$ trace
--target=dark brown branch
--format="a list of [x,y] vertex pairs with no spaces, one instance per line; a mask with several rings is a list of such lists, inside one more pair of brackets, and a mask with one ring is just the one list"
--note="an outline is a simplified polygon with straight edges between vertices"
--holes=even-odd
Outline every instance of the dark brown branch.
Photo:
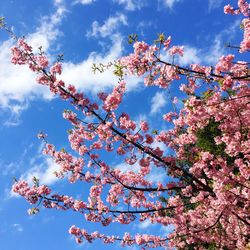
[[250,226],[250,223],[245,219],[239,216],[237,213],[233,212],[232,212],[235,216],[245,224],[249,226]]
[[[149,213],[160,212],[168,210],[176,209],[177,208],[186,206],[196,204],[194,203],[189,203],[179,206],[173,206],[158,208],[153,209],[139,210],[132,210],[134,211],[128,210],[112,210],[112,209],[107,211],[108,213],[121,214],[140,214]],[[59,199],[46,197],[40,196],[38,196],[38,197],[46,200],[52,202],[63,203],[63,201]],[[90,211],[95,211],[99,212],[101,211],[99,209],[90,207],[87,207],[82,209]],[[102,211],[100,212],[105,212],[106,211]]]
[[[155,57],[157,60],[157,62],[164,64],[168,66],[172,66],[176,68],[178,71],[178,73],[182,74],[181,70],[182,71],[188,73],[192,73],[198,75],[200,78],[201,76],[210,81],[216,81],[215,77],[216,78],[224,79],[224,76],[215,74],[213,73],[210,74],[211,77],[210,78],[203,72],[196,71],[191,69],[182,67],[177,65],[174,65],[165,61],[162,60],[155,55]],[[247,75],[238,77],[232,77],[232,80],[243,80],[250,81],[250,76],[248,73]]]
[[[177,186],[169,188],[160,188],[154,187],[146,188],[142,187],[130,186],[125,184],[115,176],[109,171],[108,173],[120,184],[125,188],[131,190],[136,191],[151,192],[155,192],[159,191],[163,192],[172,190],[185,188],[185,186],[179,187]],[[101,167],[100,163],[95,160],[96,159],[91,159],[92,161],[100,167]],[[115,184],[115,182],[107,182],[110,184]]]
[[223,210],[218,217],[215,222],[211,225],[205,228],[198,230],[193,231],[193,233],[197,233],[201,232],[206,231],[214,227],[219,221],[223,214],[223,211],[225,210]]

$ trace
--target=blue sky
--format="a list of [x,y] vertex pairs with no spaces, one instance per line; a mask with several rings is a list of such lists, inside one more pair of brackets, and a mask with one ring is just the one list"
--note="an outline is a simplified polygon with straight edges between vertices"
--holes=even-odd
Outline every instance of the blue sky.
[[[62,77],[67,83],[72,83],[87,94],[93,96],[101,90],[109,90],[117,83],[117,79],[108,71],[102,74],[94,75],[91,69],[93,63],[108,62],[132,52],[127,42],[128,34],[137,33],[140,39],[150,43],[163,31],[166,36],[171,35],[175,45],[184,45],[185,56],[178,61],[184,66],[194,62],[212,66],[222,54],[230,52],[223,46],[227,43],[239,44],[243,32],[239,30],[240,18],[223,14],[223,5],[230,2],[218,0],[74,0],[0,0],[0,16],[4,16],[7,22],[18,36],[25,35],[30,43],[36,48],[42,46],[52,61],[59,52],[64,54],[64,69]],[[48,90],[36,84],[35,75],[25,68],[11,65],[9,50],[13,44],[7,35],[1,31],[0,36],[0,191],[0,238],[2,250],[79,249],[103,249],[102,245],[97,242],[91,245],[85,244],[79,247],[67,233],[69,227],[73,224],[86,228],[90,231],[110,232],[116,234],[127,231],[134,232],[148,232],[162,235],[170,229],[147,223],[135,225],[128,227],[117,225],[107,228],[102,228],[98,225],[86,223],[83,217],[76,213],[47,210],[43,209],[37,216],[31,217],[26,213],[29,206],[23,199],[15,197],[11,192],[12,177],[21,178],[29,180],[35,175],[39,178],[41,183],[48,184],[54,189],[77,197],[83,192],[87,193],[88,186],[82,183],[72,185],[67,183],[67,180],[59,181],[52,174],[57,167],[52,160],[43,156],[41,152],[42,144],[36,138],[36,134],[41,130],[46,132],[49,136],[49,141],[53,143],[59,148],[69,148],[66,131],[71,126],[62,117],[63,110],[71,106],[51,96]],[[167,129],[166,125],[161,120],[162,115],[171,109],[167,92],[156,88],[145,89],[140,78],[128,78],[128,90],[122,107],[137,120],[144,116],[156,129]],[[155,181],[161,181],[164,177],[163,173],[155,173],[151,178]],[[118,249],[118,246],[105,246],[105,249]],[[231,1],[232,5],[237,2]]]

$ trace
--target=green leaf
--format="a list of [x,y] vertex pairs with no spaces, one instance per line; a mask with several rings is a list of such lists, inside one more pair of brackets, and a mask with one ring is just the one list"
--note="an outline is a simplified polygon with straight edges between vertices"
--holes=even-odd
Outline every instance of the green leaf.
[[138,35],[136,34],[130,34],[128,37],[128,42],[129,44],[133,44],[134,42],[138,41]]
[[158,36],[158,37],[155,41],[154,39],[154,43],[163,43],[165,39],[165,37],[164,33],[160,33]]
[[152,130],[152,134],[158,135],[156,134],[158,134],[158,130]]
[[115,75],[119,77],[122,77],[124,75],[123,68],[121,65],[117,64],[114,65],[115,69],[113,72],[114,74]]
[[202,93],[204,98],[204,99],[208,99],[209,97],[213,96],[214,92],[213,90],[208,90]]
[[227,89],[227,94],[228,92],[229,96],[233,96],[236,95],[236,91],[235,91],[231,89]]
[[39,185],[39,179],[34,176],[32,180],[33,180],[34,185],[38,187]]
[[28,209],[28,211],[27,211],[29,215],[34,215],[38,213],[39,212],[39,208],[31,207],[33,208]]
[[220,86],[223,85],[223,81],[225,80],[222,79],[218,81],[218,82]]
[[0,29],[4,27],[5,25],[5,21],[4,17],[0,17]]

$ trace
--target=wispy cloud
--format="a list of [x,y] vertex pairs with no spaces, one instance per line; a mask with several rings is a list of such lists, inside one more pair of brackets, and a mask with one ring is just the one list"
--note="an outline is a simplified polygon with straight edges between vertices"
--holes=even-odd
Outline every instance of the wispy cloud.
[[58,179],[54,173],[54,172],[59,170],[61,168],[50,158],[45,158],[40,164],[36,164],[31,168],[23,174],[21,175],[20,179],[25,180],[30,184],[33,184],[33,177],[35,177],[39,179],[40,184],[48,185],[52,185],[58,181]]
[[166,106],[167,102],[167,97],[165,93],[163,92],[156,92],[156,93],[151,100],[151,106],[150,115],[153,115],[157,113],[165,106]]
[[58,7],[60,7],[64,5],[64,0],[55,0],[53,1],[55,6]]
[[7,164],[6,164],[2,161],[1,163],[0,161],[0,166],[1,170],[0,174],[3,176],[13,176],[11,177],[15,176],[15,175],[21,167],[21,164],[18,162],[11,162]]
[[37,28],[35,32],[27,35],[27,39],[29,44],[35,49],[38,49],[41,45],[43,49],[43,50],[47,52],[51,46],[61,34],[61,33],[58,27],[61,23],[67,11],[62,1],[58,1],[57,5],[56,3],[57,8],[55,12],[50,16],[43,16],[41,19],[41,25]]
[[[197,64],[212,65],[217,62],[219,58],[225,51],[225,49],[223,45],[222,46],[222,41],[220,36],[216,36],[210,47],[206,48],[207,49],[191,46],[193,45],[184,45],[184,56],[180,57],[180,56],[175,58],[175,62],[179,64],[184,66],[188,66],[195,63]],[[169,62],[169,57],[168,60]]]
[[174,5],[177,4],[177,3],[183,1],[181,0],[161,0],[161,4],[162,2],[167,8],[172,9],[173,9]]
[[[149,174],[145,177],[145,181],[146,180],[151,183],[156,185],[158,182],[165,183],[163,182],[166,181],[167,174],[166,176],[166,170],[162,168],[158,168],[152,167],[150,174]],[[141,167],[140,166],[138,160],[134,165],[130,165],[125,163],[120,163],[114,167],[120,170],[125,173],[126,172],[132,171],[133,172],[138,173]]]
[[28,107],[29,106],[27,101],[23,101],[22,103],[16,103],[14,102],[4,108],[2,116],[4,116],[5,113],[9,113],[8,114],[4,120],[3,123],[4,126],[9,127],[17,126],[21,124],[22,122],[21,118],[20,120],[20,115],[23,111],[27,109]]
[[[8,176],[8,178],[11,178],[17,175],[21,170],[23,165],[27,165],[27,156],[31,151],[35,144],[31,143],[29,145],[25,147],[21,153],[20,157],[15,161],[7,162],[3,159],[0,159],[0,167],[1,171],[0,172],[0,176]],[[38,152],[40,156],[42,153],[42,149],[39,149]]]
[[225,45],[227,43],[234,39],[237,35],[239,31],[240,23],[240,19],[238,19],[230,25],[225,29],[218,33],[215,37],[213,42],[207,51],[202,50],[204,51],[201,55],[202,60],[204,63],[212,65],[217,62],[220,57],[224,54],[230,53],[226,50]]
[[[34,159],[34,162],[33,167],[30,168],[21,175],[18,179],[27,181],[29,185],[33,185],[34,184],[33,179],[35,176],[38,180],[39,178],[39,183],[42,185],[52,185],[56,183],[59,179],[56,177],[55,172],[60,170],[60,167],[50,158],[43,158],[42,162],[38,163],[36,163],[37,159]],[[5,195],[5,199],[7,199],[15,197],[19,197],[18,195],[11,190],[7,189],[8,193]]]
[[[69,82],[74,84],[79,90],[92,92],[93,93],[97,93],[98,91],[102,91],[106,89],[114,86],[117,82],[117,77],[113,73],[112,69],[106,71],[102,73],[94,73],[92,69],[93,63],[97,64],[101,63],[106,64],[115,60],[121,56],[123,52],[123,38],[118,34],[114,34],[116,35],[111,36],[111,45],[109,50],[105,53],[100,53],[94,52],[90,53],[87,59],[79,63],[65,62],[64,65],[64,69],[62,74],[62,78],[66,83]],[[133,89],[137,87],[141,79],[134,77],[128,77],[127,80],[128,84],[127,88],[129,90]]]
[[[103,74],[94,74],[92,70],[93,63],[107,63],[116,59],[122,55],[123,49],[123,37],[117,31],[118,25],[127,25],[127,17],[122,14],[118,14],[105,21],[103,25],[94,25],[91,34],[94,36],[100,36],[105,37],[110,35],[109,43],[111,43],[110,49],[106,53],[98,52],[91,52],[88,57],[79,63],[65,62],[62,78],[66,83],[73,83],[81,90],[95,92],[114,86],[117,82],[117,78],[113,75],[112,70],[104,72]],[[0,64],[4,66],[0,68],[0,108],[12,114],[7,122],[5,119],[5,125],[18,125],[20,121],[19,117],[23,110],[28,109],[30,101],[37,98],[41,98],[45,100],[50,100],[52,96],[47,88],[36,83],[36,75],[25,66],[18,66],[10,63],[10,49],[13,45],[12,40],[7,40],[0,45]],[[59,28],[66,11],[63,0],[55,0],[54,3],[57,7],[56,12],[50,16],[43,17],[41,21],[41,26],[38,27],[34,33],[28,34],[27,39],[30,44],[35,48],[41,47],[48,53],[54,43],[61,34]],[[136,77],[129,77],[129,88],[137,85],[139,81]]]
[[108,36],[112,36],[110,35],[115,33],[113,32],[117,32],[117,28],[121,25],[128,25],[127,21],[127,17],[124,14],[118,13],[114,16],[112,16],[105,20],[104,24],[102,25],[99,24],[98,21],[94,21],[92,24],[92,28],[91,30],[87,32],[87,37],[102,37],[104,38]]
[[[49,91],[35,83],[36,75],[25,66],[21,67],[16,65],[11,64],[10,59],[11,58],[10,49],[13,45],[13,41],[7,40],[0,45],[0,64],[2,65],[0,68],[0,108],[11,112],[10,120],[5,121],[5,125],[18,125],[20,121],[19,118],[20,113],[28,107],[29,100],[31,100],[37,97],[41,97],[45,99],[50,99],[51,97]],[[41,25],[37,28],[35,32],[27,35],[28,42],[33,46],[35,51],[40,46],[42,46],[43,50],[48,52],[50,47],[60,34],[58,27],[64,16],[66,10],[63,5],[59,4],[59,1],[57,0],[57,9],[55,13],[50,16],[42,17],[41,20]]]
[[154,225],[154,224],[151,223],[150,220],[144,220],[144,221],[138,224],[138,228],[141,229],[145,230],[146,229]]
[[[19,117],[20,112],[28,107],[27,100],[33,99],[35,94],[45,97],[48,96],[48,92],[47,92],[35,83],[35,79],[36,75],[32,72],[25,66],[22,67],[11,64],[9,59],[10,57],[10,48],[12,45],[12,41],[5,41],[0,47],[0,64],[4,65],[4,67],[0,67],[0,107],[6,111],[12,113],[6,125],[14,124],[18,123]],[[6,119],[2,121],[6,124]]]
[[159,233],[161,234],[159,235],[165,236],[173,232],[175,228],[172,224],[165,226],[159,226],[159,224],[157,223],[151,223],[149,219],[148,219],[141,222],[137,225],[137,229],[138,228],[142,230],[147,232],[147,233],[151,231],[151,230],[155,230],[155,226],[156,227],[160,228]]
[[224,54],[225,49],[222,43],[222,41],[219,36],[217,36],[214,41],[213,43],[207,52],[203,53],[203,55],[201,55],[203,59],[202,60],[205,64],[210,65],[211,65],[217,62],[220,57]]
[[[221,30],[218,34],[214,36],[213,40],[210,45],[205,48],[199,47],[195,47],[191,45],[185,45],[184,43],[184,56],[182,57],[176,57],[175,61],[179,64],[182,65],[186,66],[195,63],[206,65],[213,65],[218,62],[218,59],[224,54],[228,53],[224,45],[234,39],[237,35],[239,31],[240,23],[240,19],[238,19],[230,25],[227,29]],[[167,54],[164,59],[168,61],[172,60],[171,59]]]
[[115,167],[113,168],[118,169],[125,173],[125,172],[132,171],[136,173],[138,173],[140,169],[140,166],[138,162],[137,161],[134,165],[130,165],[124,162],[122,163],[121,163],[115,166]]
[[160,231],[163,233],[161,234],[165,236],[173,232],[175,228],[174,225],[170,224],[166,226],[161,226]]
[[137,9],[141,9],[146,4],[144,0],[114,0],[112,1],[120,5],[124,5],[125,9],[129,11],[133,11]]
[[220,8],[223,2],[223,0],[208,0],[208,10],[209,12],[214,9],[219,8]]
[[[178,57],[174,60],[179,64],[184,66],[188,66],[191,64],[198,63],[196,64],[210,65],[208,66],[215,64],[222,55],[225,54],[225,48],[222,41],[223,41],[221,35],[217,35],[211,45],[207,49],[195,47],[190,45],[184,45],[184,56],[182,57]],[[169,57],[168,60],[169,62]]]
[[182,65],[188,65],[192,63],[200,63],[201,61],[200,54],[200,50],[196,48],[189,46],[185,46],[184,48],[184,52],[185,52],[183,57],[179,57],[178,60],[178,62]]
[[[30,157],[30,153],[34,150],[34,144],[32,143],[26,147],[18,160],[5,164],[2,160],[0,166],[4,164],[4,168],[0,174],[9,178],[13,178],[14,177],[19,180],[23,180],[28,181],[29,185],[33,185],[33,179],[34,177],[38,178],[41,185],[52,185],[56,183],[59,179],[56,177],[55,172],[60,170],[60,166],[54,162],[52,158],[43,155],[42,153],[44,146],[42,142],[39,147],[38,147],[34,157]],[[9,186],[5,189],[4,199],[7,199],[14,197],[18,196],[13,192]]]
[[75,3],[73,4],[77,4],[88,5],[93,3],[97,0],[77,0],[73,2]]

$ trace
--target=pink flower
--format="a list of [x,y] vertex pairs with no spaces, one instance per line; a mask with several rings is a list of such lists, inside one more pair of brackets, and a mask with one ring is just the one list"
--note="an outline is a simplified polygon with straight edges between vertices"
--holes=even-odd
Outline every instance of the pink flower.
[[147,132],[149,129],[148,123],[145,121],[141,121],[140,123],[140,127],[143,132]]
[[41,69],[47,68],[49,63],[47,57],[42,55],[38,56],[36,60],[39,67],[43,68]]
[[169,53],[170,55],[174,55],[179,54],[177,55],[183,56],[184,54],[184,47],[182,46],[174,46],[169,49]]
[[229,4],[225,6],[224,7],[224,13],[227,14],[235,14],[234,8]]
[[[122,97],[126,89],[125,86],[126,86],[125,82],[120,82],[118,86],[116,86],[111,94],[107,95],[104,101],[104,105],[103,106],[104,110],[108,111],[115,110],[117,109],[122,100]],[[103,97],[103,93],[101,97],[102,99]]]
[[171,36],[170,36],[163,42],[164,48],[165,50],[169,48],[172,38],[171,40]]
[[52,75],[59,74],[59,76],[62,72],[62,64],[58,62],[56,63],[50,68],[50,72]]
[[249,18],[245,18],[242,23],[244,28],[244,38],[240,45],[240,51],[241,53],[246,52],[250,50],[250,20]]
[[145,135],[146,139],[146,143],[148,144],[152,144],[154,141],[153,137],[151,135],[147,134]]

